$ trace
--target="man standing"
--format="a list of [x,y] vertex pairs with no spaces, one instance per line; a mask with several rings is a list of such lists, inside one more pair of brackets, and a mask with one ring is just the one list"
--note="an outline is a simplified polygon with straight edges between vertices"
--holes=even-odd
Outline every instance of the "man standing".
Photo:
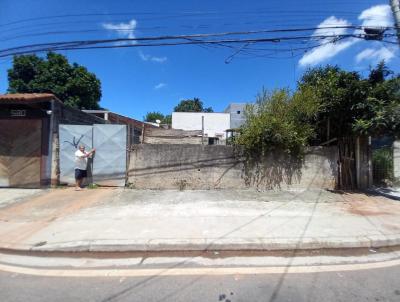
[[87,176],[87,167],[88,157],[90,157],[95,151],[95,149],[91,150],[90,152],[86,152],[84,146],[80,145],[78,149],[75,153],[75,177],[76,185],[75,190],[81,190],[82,188],[82,184],[85,179]]

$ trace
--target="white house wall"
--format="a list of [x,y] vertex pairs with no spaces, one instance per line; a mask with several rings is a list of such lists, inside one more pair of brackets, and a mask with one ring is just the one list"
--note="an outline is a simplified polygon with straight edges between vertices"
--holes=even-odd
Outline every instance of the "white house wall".
[[209,137],[215,137],[222,136],[222,139],[225,139],[226,130],[230,128],[230,113],[204,113],[182,112],[172,112],[172,129],[193,130],[202,130],[202,116],[204,116],[204,133]]

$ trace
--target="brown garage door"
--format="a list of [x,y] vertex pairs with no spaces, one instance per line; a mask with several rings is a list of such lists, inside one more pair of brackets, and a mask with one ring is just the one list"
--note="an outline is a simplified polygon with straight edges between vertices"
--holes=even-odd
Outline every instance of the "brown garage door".
[[42,120],[27,120],[0,120],[0,186],[7,187],[16,187],[33,188],[40,187],[41,163],[41,144]]

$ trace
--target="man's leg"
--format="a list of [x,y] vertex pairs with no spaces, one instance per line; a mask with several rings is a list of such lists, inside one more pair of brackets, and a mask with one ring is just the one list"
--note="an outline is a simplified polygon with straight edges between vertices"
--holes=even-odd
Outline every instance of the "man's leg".
[[82,175],[81,182],[81,187],[83,187],[86,183],[85,181],[87,177],[87,170],[83,170],[81,171]]
[[75,188],[76,190],[80,190],[81,188],[81,179],[76,179],[76,184]]
[[75,181],[76,187],[75,185],[75,190],[81,190],[82,178],[80,174],[80,171],[76,169],[75,172]]

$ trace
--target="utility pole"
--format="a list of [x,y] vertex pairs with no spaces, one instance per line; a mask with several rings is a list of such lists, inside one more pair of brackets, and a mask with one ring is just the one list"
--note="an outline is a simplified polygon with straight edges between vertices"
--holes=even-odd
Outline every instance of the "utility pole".
[[398,42],[400,45],[400,0],[390,0],[395,23],[395,25],[397,33]]

